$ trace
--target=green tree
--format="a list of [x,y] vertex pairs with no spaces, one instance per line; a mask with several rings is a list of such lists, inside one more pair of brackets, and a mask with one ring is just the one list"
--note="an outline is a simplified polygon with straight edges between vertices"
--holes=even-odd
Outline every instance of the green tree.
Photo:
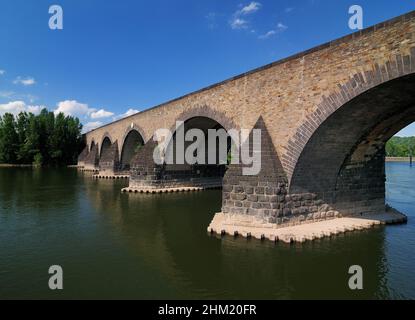
[[16,163],[17,157],[17,153],[19,145],[18,135],[16,131],[16,125],[15,120],[13,115],[7,112],[0,121],[0,161],[5,163],[9,163],[11,164]]
[[26,155],[28,163],[32,163],[35,155],[41,152],[40,151],[39,145],[40,146],[39,130],[40,132],[38,118],[32,114],[29,114],[28,123],[26,130],[26,138],[24,143],[22,147],[23,149],[23,153]]
[[12,114],[5,114],[0,120],[0,162],[29,164],[34,163],[37,165],[64,165],[76,163],[78,155],[84,147],[81,131],[82,127],[78,119],[61,113],[56,115],[43,108],[39,115],[23,112],[18,115],[16,121]]
[[21,112],[17,117],[16,124],[16,129],[18,137],[18,141],[19,147],[17,151],[17,161],[20,163],[30,163],[31,161],[30,155],[27,153],[24,147],[26,141],[28,125],[29,121],[29,114],[25,112]]
[[415,137],[393,137],[387,142],[386,147],[386,155],[390,157],[407,157],[411,155],[413,156],[415,152]]
[[60,163],[64,160],[64,155],[66,151],[65,148],[65,142],[67,134],[65,117],[63,113],[59,113],[56,117],[54,123],[54,128],[53,133],[50,137],[49,143],[50,151],[51,162],[55,164]]

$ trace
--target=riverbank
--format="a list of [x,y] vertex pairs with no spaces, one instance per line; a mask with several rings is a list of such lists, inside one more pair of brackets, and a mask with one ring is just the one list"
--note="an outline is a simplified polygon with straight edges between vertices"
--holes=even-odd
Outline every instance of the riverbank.
[[385,161],[388,162],[408,162],[409,164],[410,160],[410,157],[386,157]]
[[[8,164],[0,163],[0,168],[19,168],[19,167],[23,168],[32,167],[40,167],[39,165],[29,164]],[[76,168],[79,166],[75,165],[69,165],[66,167],[71,168]],[[65,167],[63,164],[61,167]],[[45,167],[50,167],[51,166],[47,166]],[[44,167],[46,166],[42,166]]]
[[17,167],[33,167],[33,165],[29,164],[4,164],[0,163],[0,167],[6,168]]

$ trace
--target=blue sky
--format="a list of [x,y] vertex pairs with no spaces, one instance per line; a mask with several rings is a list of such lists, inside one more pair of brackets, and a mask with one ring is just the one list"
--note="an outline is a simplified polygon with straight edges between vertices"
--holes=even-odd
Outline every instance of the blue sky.
[[[142,110],[230,77],[350,33],[348,8],[355,3],[363,6],[365,27],[415,9],[415,1],[401,0],[359,0],[355,1],[337,0],[262,0],[254,1],[228,0],[154,0],[150,1],[130,0],[57,0],[53,1],[37,0],[2,0],[0,6],[0,115],[6,111],[17,112],[21,110],[38,111],[43,105],[52,110],[59,110],[78,116],[88,129],[109,122],[132,112]],[[53,3],[63,7],[64,29],[51,31],[48,26],[49,16],[48,9]],[[415,124],[404,131],[401,135],[415,135]]]

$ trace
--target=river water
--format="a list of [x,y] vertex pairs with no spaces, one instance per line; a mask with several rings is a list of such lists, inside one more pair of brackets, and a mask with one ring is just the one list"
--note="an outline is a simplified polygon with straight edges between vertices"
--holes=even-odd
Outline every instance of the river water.
[[[0,298],[29,298],[182,299],[280,299],[337,298],[358,299],[415,298],[415,168],[403,163],[387,163],[387,202],[409,216],[409,224],[385,227],[348,234],[303,245],[289,245],[227,237],[223,238],[208,235],[206,229],[214,214],[220,210],[221,191],[209,191],[194,193],[158,195],[121,194],[120,190],[126,183],[121,181],[93,180],[90,175],[79,172],[75,169],[0,168]],[[64,290],[54,292],[48,288],[48,270],[51,265],[62,265],[64,277]],[[364,290],[352,292],[348,286],[348,270],[351,265],[361,265],[364,272]]]

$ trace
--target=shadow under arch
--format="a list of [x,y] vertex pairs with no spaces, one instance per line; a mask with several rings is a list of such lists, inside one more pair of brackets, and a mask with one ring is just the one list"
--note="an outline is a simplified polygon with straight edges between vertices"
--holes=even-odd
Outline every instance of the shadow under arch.
[[290,193],[315,193],[326,202],[331,204],[346,214],[374,212],[378,212],[385,209],[385,144],[392,136],[415,120],[415,74],[409,74],[379,84],[357,95],[333,111],[319,126],[313,133],[305,145],[294,168],[290,185]]
[[109,150],[112,144],[112,141],[109,135],[104,135],[104,137],[103,137],[100,149],[99,156],[102,157],[105,152]]
[[91,152],[91,151],[95,145],[96,143],[94,139],[92,139],[92,140],[89,147],[89,151],[87,152]]
[[135,127],[132,127],[127,130],[125,135],[123,141],[120,158],[120,170],[130,170],[131,162],[134,156],[139,150],[139,148],[145,144],[143,135],[139,132],[141,131]]
[[[187,144],[193,146],[192,150],[187,149],[187,145],[183,148],[191,153],[193,151],[193,156],[199,161],[200,158],[209,159],[207,152],[202,157],[201,153],[203,149],[196,147],[196,142],[204,141],[207,147],[206,139],[208,139],[207,133],[209,129],[224,129],[221,133],[221,139],[216,138],[225,142],[228,149],[229,135],[227,129],[236,127],[232,123],[225,115],[206,106],[192,108],[179,115],[171,125],[168,136],[165,129],[163,132],[155,132],[153,135],[162,141],[155,141],[158,139],[149,139],[141,149],[132,157],[129,184],[129,190],[145,191],[146,193],[150,188],[157,191],[164,190],[188,190],[190,189],[197,190],[209,188],[218,188],[222,186],[222,178],[226,170],[227,158],[227,149],[223,152],[216,155],[222,154],[222,159],[226,157],[224,163],[215,162],[213,165],[195,163],[193,158],[190,164],[185,161],[176,161],[174,149],[170,151],[170,146],[174,146],[177,138],[176,131],[176,123],[180,122],[179,128],[183,128],[185,132],[190,129],[200,129],[205,135],[202,137],[193,137],[193,141],[188,141]],[[155,161],[156,155],[162,156]]]
[[[226,156],[231,148],[231,138],[228,133],[230,126],[230,122],[225,121],[226,125],[222,125],[222,121],[214,119],[215,117],[206,116],[199,113],[192,113],[194,114],[189,114],[185,117],[179,117],[180,126],[176,127],[176,123],[171,129],[172,134],[171,138],[167,144],[165,159],[170,159],[170,163],[166,163],[165,168],[167,172],[173,172],[177,174],[185,173],[201,177],[223,177],[226,170],[227,159],[220,158],[221,150],[220,138],[217,136],[215,142],[216,146],[215,150],[210,150],[209,145],[209,130],[214,130],[218,133],[222,130],[222,132],[226,138]],[[177,136],[178,130],[183,130],[184,136],[192,129],[200,130],[203,133],[204,139],[203,143],[204,147],[204,163],[188,164],[183,154],[184,163],[178,163],[176,156]],[[195,142],[195,140],[191,141],[184,141],[184,150],[186,153],[186,148]],[[209,163],[209,158],[211,153],[215,153],[215,163]],[[193,154],[196,156],[197,152]]]

